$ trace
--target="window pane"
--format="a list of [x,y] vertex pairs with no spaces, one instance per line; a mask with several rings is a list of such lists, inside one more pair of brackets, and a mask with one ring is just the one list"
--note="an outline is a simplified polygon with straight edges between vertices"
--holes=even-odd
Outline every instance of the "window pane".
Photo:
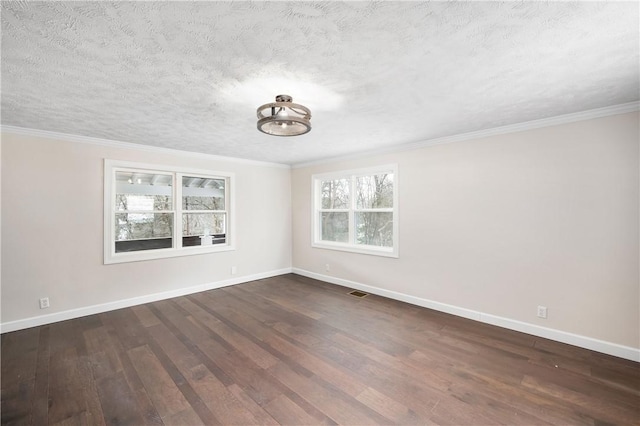
[[146,250],[172,247],[172,237],[173,217],[173,213],[119,213],[115,215],[115,252]]
[[357,208],[361,209],[384,208],[393,208],[393,174],[380,174],[376,175],[356,177],[357,204]]
[[356,230],[356,243],[366,245],[389,247],[393,247],[393,213],[389,212],[361,212],[355,214]]
[[189,177],[185,176],[182,180],[183,191],[182,204],[184,210],[225,210],[225,179],[216,179],[197,177]]
[[349,208],[349,179],[338,179],[340,180],[322,181],[321,184],[321,209],[344,209]]
[[225,234],[226,230],[225,217],[225,213],[188,213],[183,215],[183,236],[198,236],[220,234]]
[[154,174],[130,172],[116,172],[116,196],[115,205],[117,211],[147,211],[172,210],[172,176],[164,174]]
[[334,213],[324,212],[321,215],[321,226],[322,240],[327,241],[344,242],[348,242],[349,232],[348,228],[349,216],[348,212],[338,212]]

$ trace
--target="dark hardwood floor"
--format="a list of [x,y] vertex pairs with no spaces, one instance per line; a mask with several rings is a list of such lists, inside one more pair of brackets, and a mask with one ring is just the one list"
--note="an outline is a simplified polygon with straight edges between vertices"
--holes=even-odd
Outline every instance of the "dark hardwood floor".
[[360,299],[348,294],[348,289],[294,275],[286,275],[2,335],[1,424],[65,425],[86,424],[172,425],[327,424],[363,425],[368,424],[640,424],[640,364],[371,295]]

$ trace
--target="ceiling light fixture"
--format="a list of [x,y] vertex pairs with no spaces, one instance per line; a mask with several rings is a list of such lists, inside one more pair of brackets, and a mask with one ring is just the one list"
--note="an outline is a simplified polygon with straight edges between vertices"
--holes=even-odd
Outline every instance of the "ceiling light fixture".
[[281,136],[296,136],[308,133],[311,129],[311,114],[310,110],[302,105],[293,103],[290,95],[277,95],[274,102],[260,106],[257,110],[257,115],[258,119],[257,126],[258,130],[268,135]]

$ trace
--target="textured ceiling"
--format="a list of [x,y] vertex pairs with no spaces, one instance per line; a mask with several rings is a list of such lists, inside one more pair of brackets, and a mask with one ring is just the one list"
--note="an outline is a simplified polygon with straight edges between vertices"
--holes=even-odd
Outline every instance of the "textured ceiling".
[[[1,92],[2,124],[212,154],[292,164],[395,146],[639,100],[639,2],[98,2],[46,2],[2,1]],[[267,136],[256,131],[255,109],[283,92],[312,109],[312,132],[292,139]]]

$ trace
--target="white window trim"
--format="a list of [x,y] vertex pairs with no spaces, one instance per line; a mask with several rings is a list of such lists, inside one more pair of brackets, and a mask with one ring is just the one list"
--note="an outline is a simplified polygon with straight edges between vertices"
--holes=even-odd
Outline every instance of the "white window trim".
[[[389,164],[380,166],[358,169],[339,171],[312,175],[311,208],[311,221],[312,227],[311,246],[317,248],[344,251],[362,254],[399,258],[399,233],[398,168],[397,164]],[[365,176],[390,172],[394,174],[393,189],[393,208],[385,209],[377,209],[373,211],[388,211],[393,212],[393,247],[383,247],[354,244],[353,228],[354,220],[354,198],[350,187],[350,201],[351,207],[347,209],[335,209],[331,212],[349,212],[349,243],[325,241],[321,240],[321,225],[318,214],[325,209],[320,208],[320,189],[321,181],[348,178],[353,180],[358,176]],[[356,209],[361,212],[367,209]]]
[[[122,263],[219,252],[235,250],[235,177],[234,173],[135,162],[104,159],[104,248],[104,264]],[[135,169],[145,172],[174,175],[175,182],[172,188],[172,192],[174,203],[174,233],[172,237],[175,242],[172,248],[116,253],[114,237],[115,193],[116,187],[115,172],[120,169]],[[227,214],[226,221],[226,240],[224,244],[182,247],[182,212],[182,200],[177,196],[181,188],[182,175],[192,175],[215,178],[225,178],[228,182],[225,189],[225,201]]]

